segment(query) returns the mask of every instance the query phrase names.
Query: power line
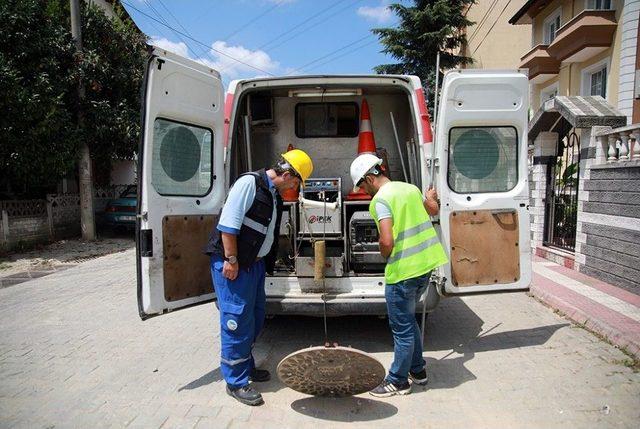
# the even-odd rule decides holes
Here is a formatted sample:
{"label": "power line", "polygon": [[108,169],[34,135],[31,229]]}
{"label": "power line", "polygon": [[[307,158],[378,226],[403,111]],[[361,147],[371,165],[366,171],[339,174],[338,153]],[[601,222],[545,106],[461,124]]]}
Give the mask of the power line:
{"label": "power line", "polygon": [[[347,0],[338,0],[336,2],[312,15],[298,24],[292,27],[258,47],[254,52],[261,50],[274,42],[279,40],[283,37],[317,17],[321,15],[327,11],[333,8],[346,1]],[[285,42],[303,33],[309,29],[314,27],[309,27],[289,38],[276,45],[276,47]],[[349,7],[356,3],[357,3],[363,0],[355,0],[350,4],[346,7]],[[322,22],[336,14],[333,14],[319,22]],[[241,58],[244,60],[251,55],[247,55]],[[227,69],[228,66],[221,69],[221,72]],[[340,11],[344,10],[344,8],[339,10]],[[314,26],[318,24],[317,22]]]}
{"label": "power line", "polygon": [[[299,28],[316,17],[344,2],[345,0],[338,0],[336,2],[314,14],[308,18],[293,27],[292,27],[270,40],[258,47],[257,49],[262,49],[267,46],[298,28]],[[363,0],[357,0],[353,3],[355,3]]]}
{"label": "power line", "polygon": [[271,76],[275,76],[272,73],[252,65],[234,57],[226,53],[216,49],[172,27],[158,20],[146,13],[137,8],[130,3],[124,0],[121,1],[129,7],[146,17],[160,24],[185,37],[192,41],[213,51],[221,55],[229,58],[235,61],[253,69],[261,72]]}
{"label": "power line", "polygon": [[[188,36],[193,37],[189,31],[185,28],[177,18],[165,4],[162,0],[158,0],[161,5],[166,11],[173,19],[178,25]],[[201,50],[200,54],[196,54],[196,56],[206,55],[214,62],[217,60],[212,56],[210,52],[210,48],[205,49],[200,46]],[[222,81],[225,81],[224,77]],[[184,41],[182,42],[187,44]],[[149,0],[144,0],[147,1]]]}
{"label": "power line", "polygon": [[298,71],[302,70],[311,65],[315,63],[333,55],[334,54],[354,45],[368,38],[374,36],[371,34],[367,34],[367,35],[355,41],[350,43],[327,54],[305,64],[293,70],[288,74],[293,74]]}
{"label": "power line", "polygon": [[273,51],[275,49],[281,46],[288,41],[299,36],[300,35],[316,27],[331,18],[338,14],[354,5],[363,0],[357,0],[340,9],[339,10],[308,27],[306,27],[301,31],[283,40],[279,43],[275,45],[268,48]]}
{"label": "power line", "polygon": [[511,2],[513,0],[509,0],[496,19],[485,35],[484,37],[476,47],[472,53],[472,55],[475,53],[482,44],[496,24]]}
{"label": "power line", "polygon": [[251,24],[255,22],[275,9],[283,5],[285,0],[280,0],[268,9],[255,17],[246,22],[233,31],[229,34],[222,39],[224,40],[228,40],[245,29]]}
{"label": "power line", "polygon": [[374,40],[370,41],[369,42],[356,47],[338,56],[323,62],[314,66],[309,69],[307,69],[307,72],[314,70],[322,66],[332,62],[350,54],[358,50],[368,46],[374,43],[378,42],[378,38]]}
{"label": "power line", "polygon": [[143,0],[143,1],[150,10],[162,21],[161,23],[166,26],[172,29],[176,34],[178,38],[187,48],[190,51],[197,57],[198,55],[195,51],[186,41],[182,39],[178,33],[173,28],[168,25],[168,23],[162,16],[149,2],[149,0]]}
{"label": "power line", "polygon": [[492,11],[496,4],[498,0],[494,0],[485,13],[481,19],[481,20],[476,26],[473,32],[469,37],[467,41],[470,42],[475,36],[479,31],[483,24],[485,23],[488,16]]}

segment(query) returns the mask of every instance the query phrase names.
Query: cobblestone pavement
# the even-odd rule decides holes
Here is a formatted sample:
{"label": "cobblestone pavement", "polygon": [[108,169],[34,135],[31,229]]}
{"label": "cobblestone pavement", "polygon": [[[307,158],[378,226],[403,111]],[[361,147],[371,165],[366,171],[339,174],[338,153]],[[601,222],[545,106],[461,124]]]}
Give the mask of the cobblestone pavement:
{"label": "cobblestone pavement", "polygon": [[[445,299],[428,320],[428,343],[425,355],[431,380],[427,388],[416,387],[411,395],[383,400],[366,395],[343,399],[310,398],[286,388],[276,379],[256,387],[264,394],[266,405],[254,408],[243,406],[226,396],[219,369],[219,339],[215,306],[208,304],[141,322],[136,307],[134,254],[132,250],[88,261],[77,266],[0,291],[0,427],[212,427],[279,427],[312,428],[351,425],[366,427],[493,427],[636,427],[640,419],[640,375],[629,369],[626,355],[581,328],[571,324],[524,293]],[[322,343],[322,319],[281,317],[269,320],[256,352],[257,361],[273,372],[280,359],[296,349]],[[388,367],[392,358],[392,341],[385,320],[374,318],[340,318],[328,320],[331,339],[372,353]]]}

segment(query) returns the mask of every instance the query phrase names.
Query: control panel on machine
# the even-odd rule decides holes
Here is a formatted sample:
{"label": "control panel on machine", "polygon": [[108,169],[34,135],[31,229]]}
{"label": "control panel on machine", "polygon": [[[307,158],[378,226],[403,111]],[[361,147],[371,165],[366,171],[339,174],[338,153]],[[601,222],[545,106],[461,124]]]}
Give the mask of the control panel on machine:
{"label": "control panel on machine", "polygon": [[354,213],[349,222],[350,236],[349,248],[351,264],[354,270],[359,271],[383,271],[386,261],[380,253],[378,240],[379,236],[375,222],[368,211],[359,211]]}
{"label": "control panel on machine", "polygon": [[342,208],[341,185],[341,178],[320,178],[306,180],[304,186],[301,190],[302,196],[302,200],[298,207],[300,220],[299,225],[299,234],[306,236],[314,236],[318,237],[324,234],[334,236],[342,235]]}

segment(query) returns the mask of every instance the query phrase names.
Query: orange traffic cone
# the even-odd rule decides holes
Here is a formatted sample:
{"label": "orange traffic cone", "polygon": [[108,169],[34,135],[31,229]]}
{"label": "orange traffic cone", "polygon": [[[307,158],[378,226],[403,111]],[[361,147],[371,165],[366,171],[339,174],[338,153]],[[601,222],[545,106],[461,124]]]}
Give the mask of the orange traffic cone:
{"label": "orange traffic cone", "polygon": [[[372,129],[369,108],[367,101],[363,98],[361,105],[360,129],[358,147],[358,155],[365,153],[371,153],[377,156],[376,151],[375,138]],[[349,200],[370,200],[371,198],[364,190],[360,189],[356,192],[350,192],[346,199]]]}
{"label": "orange traffic cone", "polygon": [[[299,193],[299,189],[297,188],[295,189],[288,189],[284,191],[283,190],[282,196],[283,200],[287,202],[294,202],[298,201]],[[288,144],[287,152],[293,150],[294,146],[292,144]]]}

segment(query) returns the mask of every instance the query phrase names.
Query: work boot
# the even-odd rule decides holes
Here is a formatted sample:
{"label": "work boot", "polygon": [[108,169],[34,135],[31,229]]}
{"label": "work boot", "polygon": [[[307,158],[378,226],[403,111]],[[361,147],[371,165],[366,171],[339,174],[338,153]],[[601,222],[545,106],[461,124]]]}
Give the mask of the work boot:
{"label": "work boot", "polygon": [[250,385],[246,385],[238,388],[232,388],[227,384],[226,389],[227,394],[234,398],[240,402],[247,405],[254,406],[260,405],[264,403],[263,399],[260,393],[253,389]]}
{"label": "work boot", "polygon": [[418,372],[414,372],[410,371],[409,376],[410,378],[413,382],[414,383],[418,385],[425,385],[428,383],[428,379],[425,368],[422,370]]}
{"label": "work boot", "polygon": [[408,395],[411,391],[411,384],[407,381],[403,384],[396,384],[389,381],[385,380],[380,384],[376,388],[369,392],[372,396],[379,397],[388,397],[396,395]]}
{"label": "work boot", "polygon": [[270,380],[270,371],[261,369],[255,368],[251,371],[250,377],[249,377],[251,381],[256,382],[265,382]]}

